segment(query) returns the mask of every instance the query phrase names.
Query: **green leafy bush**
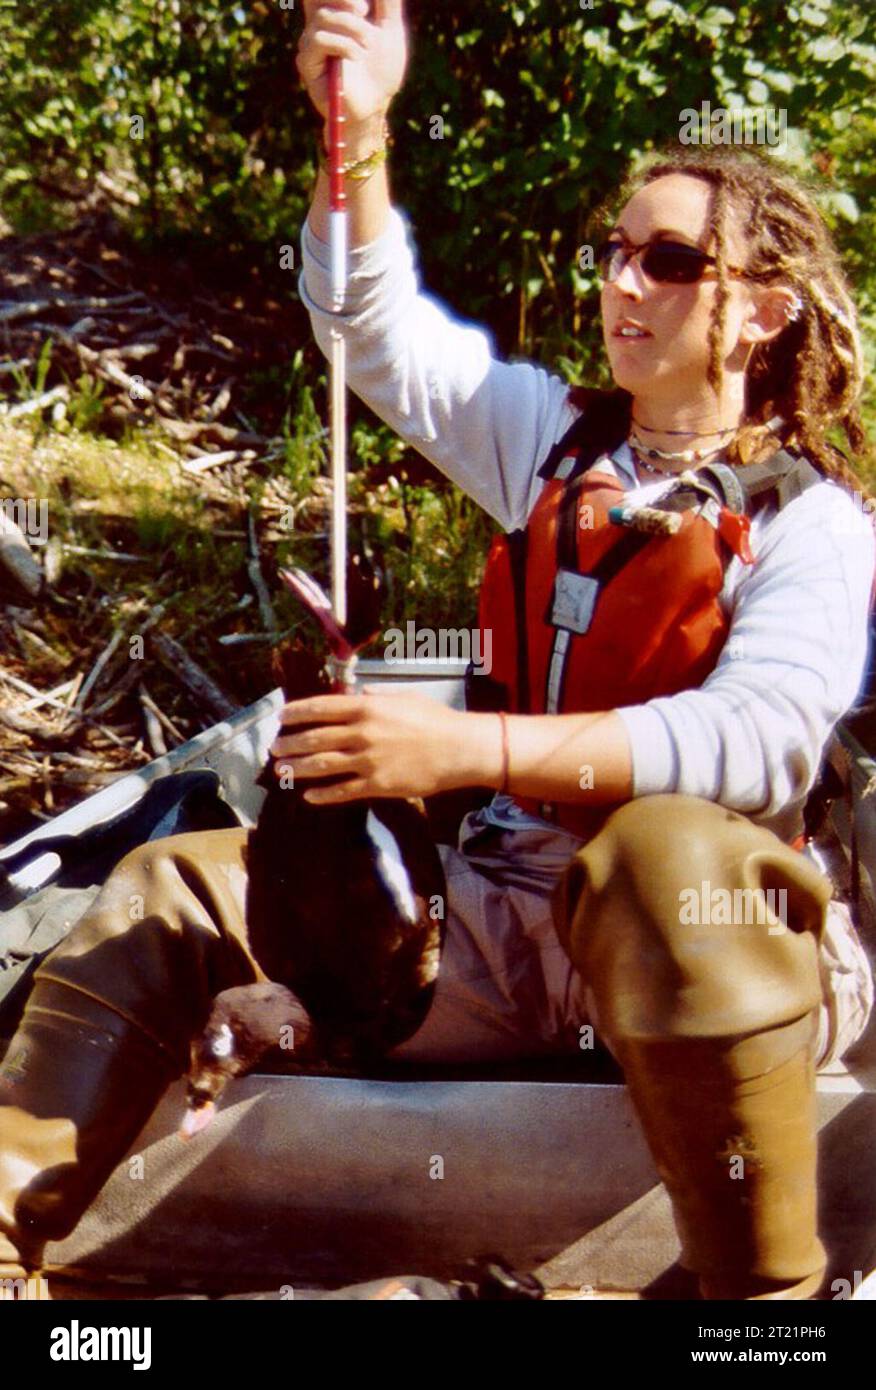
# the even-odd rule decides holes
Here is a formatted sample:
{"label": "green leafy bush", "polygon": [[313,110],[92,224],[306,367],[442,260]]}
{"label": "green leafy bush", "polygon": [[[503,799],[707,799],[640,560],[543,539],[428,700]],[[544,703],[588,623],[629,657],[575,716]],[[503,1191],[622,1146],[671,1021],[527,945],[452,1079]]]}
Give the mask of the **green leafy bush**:
{"label": "green leafy bush", "polygon": [[[874,328],[872,96],[876,62],[876,12],[868,0],[710,4],[703,0],[521,0],[440,5],[409,0],[413,53],[406,85],[393,107],[392,188],[417,231],[425,282],[462,315],[490,324],[500,352],[539,357],[571,377],[599,378],[595,283],[577,264],[589,214],[636,155],[678,133],[681,110],[703,103],[781,107],[791,135],[787,159],[803,174],[821,170],[822,203],[850,263],[868,332]],[[279,0],[66,0],[64,6],[19,0],[0,6],[0,134],[4,151],[0,206],[15,228],[62,217],[75,200],[102,186],[137,237],[214,248],[276,270],[278,295],[294,298],[296,277],[278,270],[279,246],[297,242],[312,191],[316,122],[293,64],[302,21],[302,7],[281,8]],[[290,425],[286,465],[295,468],[296,425]],[[310,338],[306,317],[299,312],[302,344]]]}

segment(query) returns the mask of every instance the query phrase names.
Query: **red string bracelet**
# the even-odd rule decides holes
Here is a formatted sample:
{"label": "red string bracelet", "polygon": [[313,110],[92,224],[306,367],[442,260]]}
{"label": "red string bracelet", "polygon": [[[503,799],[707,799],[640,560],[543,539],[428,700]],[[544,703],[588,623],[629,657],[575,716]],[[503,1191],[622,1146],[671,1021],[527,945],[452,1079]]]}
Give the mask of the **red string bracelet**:
{"label": "red string bracelet", "polygon": [[509,789],[510,757],[507,721],[505,712],[498,712],[501,724],[502,736],[502,780],[500,788],[500,793],[507,794]]}

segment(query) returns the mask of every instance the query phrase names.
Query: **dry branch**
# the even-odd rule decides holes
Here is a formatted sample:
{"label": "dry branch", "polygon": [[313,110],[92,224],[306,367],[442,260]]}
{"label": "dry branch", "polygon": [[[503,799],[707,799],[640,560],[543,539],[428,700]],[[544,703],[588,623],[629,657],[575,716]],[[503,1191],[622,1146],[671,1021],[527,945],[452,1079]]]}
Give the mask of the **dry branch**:
{"label": "dry branch", "polygon": [[209,469],[238,461],[242,456],[235,450],[228,450],[210,454],[200,454],[196,457],[186,461],[181,465],[184,471],[191,474],[199,474]]}
{"label": "dry branch", "polygon": [[145,689],[141,683],[138,692],[146,737],[153,755],[157,757],[165,755],[168,751],[163,735],[162,726],[155,712],[155,707],[146,694]]}
{"label": "dry branch", "polygon": [[173,721],[155,702],[149,694],[145,686],[141,684],[140,689],[140,700],[154,715],[161,725],[178,744],[186,742],[186,736]]}
{"label": "dry branch", "polygon": [[261,449],[270,442],[268,437],[250,432],[239,431],[214,421],[185,422],[174,419],[159,417],[159,423],[172,437],[182,442],[205,438],[225,444],[236,446],[241,449],[250,448]]}
{"label": "dry branch", "polygon": [[112,298],[56,296],[39,300],[6,302],[0,305],[0,323],[9,324],[50,311],[67,311],[74,310],[78,312],[117,309],[126,304],[135,302],[141,296],[135,292]]}
{"label": "dry branch", "polygon": [[109,560],[124,563],[144,563],[144,557],[124,552],[107,550],[62,543],[62,549],[64,553],[105,560]]}
{"label": "dry branch", "polygon": [[74,703],[74,709],[82,711],[92,690],[97,683],[103,671],[118,648],[124,636],[123,631],[119,628],[113,634],[110,640],[98,657],[91,670],[81,687]]}
{"label": "dry branch", "polygon": [[2,406],[2,413],[5,418],[11,420],[37,413],[58,401],[68,401],[70,396],[69,388],[64,385],[60,385],[42,394],[38,397],[10,406]]}
{"label": "dry branch", "polygon": [[70,692],[75,689],[76,680],[68,680],[46,694],[39,694],[29,699],[19,706],[19,713],[28,713],[40,707],[49,701],[53,700],[58,701],[62,695],[70,698]]}
{"label": "dry branch", "polygon": [[268,633],[275,634],[278,628],[276,617],[271,601],[269,592],[262,573],[254,513],[251,508],[248,515],[248,554],[247,571],[257,597],[263,626]]}
{"label": "dry branch", "polygon": [[128,669],[112,686],[104,698],[92,708],[92,717],[96,719],[101,717],[107,713],[132,691],[139,681],[141,674],[138,661],[131,661]]}
{"label": "dry branch", "polygon": [[164,633],[156,633],[152,641],[159,656],[168,669],[185,685],[198,702],[204,706],[213,717],[222,720],[230,718],[240,709],[201,668],[178,642]]}

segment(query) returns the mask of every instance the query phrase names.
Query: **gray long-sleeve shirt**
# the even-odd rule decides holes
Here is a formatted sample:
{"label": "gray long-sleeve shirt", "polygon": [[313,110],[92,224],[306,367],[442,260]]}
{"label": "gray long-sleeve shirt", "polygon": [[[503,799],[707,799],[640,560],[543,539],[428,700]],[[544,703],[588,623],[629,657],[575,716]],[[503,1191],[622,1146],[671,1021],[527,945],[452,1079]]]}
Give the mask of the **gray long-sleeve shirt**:
{"label": "gray long-sleeve shirt", "polygon": [[[617,710],[630,739],[634,796],[671,791],[701,796],[743,813],[790,839],[801,827],[803,806],[830,730],[859,692],[867,655],[867,615],[876,558],[876,540],[863,504],[826,479],[779,511],[764,509],[752,520],[751,545],[757,563],[747,566],[734,557],[728,565],[721,601],[731,621],[729,636],[716,667],[700,688]],[[302,235],[303,268],[298,287],[322,351],[329,356],[332,325],[345,333],[349,386],[395,431],[460,486],[507,530],[524,526],[542,486],[536,470],[575,418],[564,380],[536,364],[500,361],[487,330],[455,318],[439,301],[421,290],[411,225],[400,209],[392,208],[386,231],[375,241],[350,251],[347,300],[342,315],[330,313],[329,250],[306,223]],[[615,473],[639,501],[657,494],[666,484],[638,485],[628,445],[599,467]],[[506,798],[496,798],[491,816],[504,825],[516,821]]]}

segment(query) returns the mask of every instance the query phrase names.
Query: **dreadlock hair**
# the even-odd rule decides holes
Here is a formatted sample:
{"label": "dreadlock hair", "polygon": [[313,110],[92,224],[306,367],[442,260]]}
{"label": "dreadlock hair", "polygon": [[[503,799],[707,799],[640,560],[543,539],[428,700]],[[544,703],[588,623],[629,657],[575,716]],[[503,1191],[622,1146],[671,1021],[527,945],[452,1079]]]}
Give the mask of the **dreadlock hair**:
{"label": "dreadlock hair", "polygon": [[858,406],[864,375],[864,362],[855,307],[836,246],[811,194],[801,181],[780,169],[766,152],[729,146],[681,147],[670,145],[649,155],[593,214],[592,220],[606,227],[634,193],[660,177],[681,172],[710,184],[709,228],[715,243],[717,286],[710,320],[708,381],[719,395],[724,372],[721,351],[729,291],[727,260],[727,224],[731,207],[744,228],[748,245],[747,278],[757,284],[781,284],[792,289],[801,301],[801,312],[772,341],[754,345],[747,365],[745,421],[727,452],[728,462],[742,465],[763,459],[783,446],[800,450],[823,474],[865,497],[871,496],[842,451],[825,438],[829,429],[841,428],[855,458],[868,459],[872,452]]}

